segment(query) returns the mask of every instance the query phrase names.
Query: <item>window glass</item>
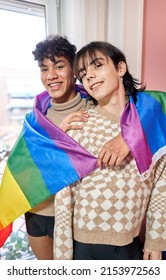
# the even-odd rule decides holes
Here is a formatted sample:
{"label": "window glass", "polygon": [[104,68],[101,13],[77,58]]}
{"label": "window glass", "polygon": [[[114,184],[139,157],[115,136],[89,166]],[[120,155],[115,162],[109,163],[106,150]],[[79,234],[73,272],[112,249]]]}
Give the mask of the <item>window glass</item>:
{"label": "window glass", "polygon": [[18,133],[25,115],[32,108],[34,97],[35,95],[43,90],[43,87],[40,81],[37,63],[34,61],[32,53],[37,42],[44,39],[46,35],[45,24],[45,11],[44,6],[38,5],[18,5],[18,1],[8,1],[10,2],[17,2],[16,6],[10,4],[7,10],[7,4],[5,8],[0,5],[0,34],[1,40],[0,63],[0,90],[1,94],[0,111],[0,138],[8,144],[12,146]]}
{"label": "window glass", "polygon": [[[0,36],[1,40],[0,55],[0,93],[1,97],[0,104],[0,182],[2,177],[8,156],[15,142],[22,127],[22,124],[25,114],[31,110],[33,105],[35,95],[43,91],[43,87],[41,83],[37,63],[34,59],[32,53],[37,43],[46,37],[45,20],[45,7],[41,5],[34,5],[27,2],[25,4],[21,1],[0,1]],[[29,244],[25,226],[24,215],[14,221],[12,233],[6,241],[2,248],[0,248],[0,259],[8,260],[29,259],[34,259],[35,257]]]}

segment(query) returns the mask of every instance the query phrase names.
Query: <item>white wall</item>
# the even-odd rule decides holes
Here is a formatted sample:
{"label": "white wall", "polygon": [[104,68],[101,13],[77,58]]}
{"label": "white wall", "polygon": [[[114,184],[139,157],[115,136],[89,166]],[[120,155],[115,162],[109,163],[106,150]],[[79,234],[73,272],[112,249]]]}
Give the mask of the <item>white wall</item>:
{"label": "white wall", "polygon": [[66,35],[72,43],[76,45],[78,49],[88,42],[95,40],[106,40],[123,50],[127,58],[130,72],[137,78],[140,79],[141,75],[142,48],[143,20],[143,6],[144,0],[31,0],[31,2],[46,5],[46,15],[47,25],[46,23],[47,34],[55,34]]}
{"label": "white wall", "polygon": [[60,29],[59,16],[59,1],[55,0],[45,0],[46,4],[46,19],[47,23],[46,26],[47,30],[47,34],[55,34],[60,33]]}
{"label": "white wall", "polygon": [[142,48],[143,26],[143,4],[144,0],[109,0],[109,4],[108,27],[108,41],[109,41],[119,48],[125,53],[131,74],[140,80],[141,78],[141,72],[142,52]]}
{"label": "white wall", "polygon": [[141,75],[142,42],[143,11],[143,4],[144,0],[74,0],[60,0],[61,8],[61,34],[66,36],[76,45],[78,49],[85,44],[94,40],[106,40],[123,50],[126,55],[130,71],[136,78],[140,79]]}
{"label": "white wall", "polygon": [[141,73],[142,55],[142,51],[143,29],[143,4],[144,0],[127,0],[125,1],[124,14],[124,19],[123,40],[123,45],[122,49],[123,49],[126,55],[128,61],[130,73],[140,80],[141,78]]}
{"label": "white wall", "polygon": [[47,31],[48,34],[57,34],[66,35],[70,41],[76,45],[78,49],[88,42],[95,40],[106,40],[123,50],[126,56],[131,74],[140,80],[141,76],[142,46],[143,20],[143,6],[144,0],[34,0],[34,2],[41,2],[45,3],[46,7]]}
{"label": "white wall", "polygon": [[107,40],[112,43],[117,47],[121,49],[123,49],[123,39],[124,41],[123,34],[124,30],[125,12],[124,14],[125,6],[125,2],[127,1],[117,0],[109,0],[108,13],[108,27]]}
{"label": "white wall", "polygon": [[78,49],[82,46],[90,41],[95,40],[105,40],[107,36],[107,18],[108,4],[109,0],[69,0],[61,0],[61,35],[67,35],[70,40],[77,45]]}

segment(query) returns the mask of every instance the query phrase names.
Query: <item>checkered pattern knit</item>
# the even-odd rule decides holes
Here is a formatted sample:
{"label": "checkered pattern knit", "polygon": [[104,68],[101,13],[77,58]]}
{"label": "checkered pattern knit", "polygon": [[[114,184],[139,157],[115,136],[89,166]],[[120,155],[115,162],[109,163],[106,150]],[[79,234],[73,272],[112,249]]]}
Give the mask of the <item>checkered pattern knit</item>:
{"label": "checkered pattern knit", "polygon": [[[98,169],[91,174],[75,184],[60,191],[55,197],[55,234],[54,255],[55,259],[72,259],[73,255],[73,238],[78,241],[84,243],[103,244],[107,244],[123,246],[132,242],[134,237],[138,236],[141,227],[141,223],[147,209],[147,226],[145,247],[154,250],[166,250],[166,158],[162,158],[157,164],[148,180],[141,182],[134,158],[130,154],[122,163],[120,167],[107,168],[102,170]],[[97,157],[99,152],[103,146],[110,138],[118,135],[120,131],[119,119],[106,112],[98,106],[90,111],[90,118],[81,131],[70,131],[69,134],[90,152]]]}

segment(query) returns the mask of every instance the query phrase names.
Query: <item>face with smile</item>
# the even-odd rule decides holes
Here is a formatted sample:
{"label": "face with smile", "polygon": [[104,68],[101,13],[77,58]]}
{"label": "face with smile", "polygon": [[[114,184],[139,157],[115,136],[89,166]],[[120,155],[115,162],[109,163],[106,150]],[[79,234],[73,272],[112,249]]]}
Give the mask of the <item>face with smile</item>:
{"label": "face with smile", "polygon": [[122,82],[121,81],[121,77],[124,75],[126,67],[124,62],[120,62],[118,66],[118,69],[116,69],[111,59],[112,58],[107,57],[103,54],[99,52],[98,52],[94,58],[92,59],[87,56],[87,57],[82,64],[81,60],[79,63],[79,78],[80,78],[82,82],[84,87],[90,95],[98,101],[98,104],[109,103],[109,102],[113,97],[118,95],[120,93],[121,89]]}
{"label": "face with smile", "polygon": [[45,58],[39,65],[41,76],[41,80],[44,86],[48,92],[51,98],[53,98],[54,102],[57,103],[63,103],[68,101],[74,98],[76,94],[75,89],[75,82],[73,70],[69,62],[65,57],[61,56],[59,57],[54,57],[54,61],[52,61],[48,58]]}

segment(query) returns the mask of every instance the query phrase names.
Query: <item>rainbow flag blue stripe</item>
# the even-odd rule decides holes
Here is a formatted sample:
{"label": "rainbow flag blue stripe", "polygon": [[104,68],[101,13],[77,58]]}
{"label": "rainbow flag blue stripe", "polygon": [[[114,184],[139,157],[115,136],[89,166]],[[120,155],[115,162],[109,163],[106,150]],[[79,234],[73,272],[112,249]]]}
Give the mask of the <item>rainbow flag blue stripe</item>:
{"label": "rainbow flag blue stripe", "polygon": [[0,229],[2,229],[21,215],[60,190],[90,173],[97,168],[97,159],[88,152],[69,136],[47,119],[45,116],[46,111],[49,106],[50,98],[47,92],[44,92],[37,96],[33,112],[26,116],[22,130],[18,139],[10,154],[2,180],[0,191]]}
{"label": "rainbow flag blue stripe", "polygon": [[136,97],[136,104],[131,96],[130,101],[127,106],[126,109],[122,115],[121,120],[122,135],[124,139],[128,145],[136,161],[139,170],[141,175],[142,180],[148,178],[150,174],[153,167],[158,160],[162,156],[166,153],[166,92],[158,91],[147,91],[143,92],[139,92]]}
{"label": "rainbow flag blue stripe", "polygon": [[[12,222],[18,217],[63,188],[83,177],[89,174],[97,168],[97,159],[66,134],[62,131],[45,117],[47,110],[50,105],[50,98],[48,92],[43,92],[37,96],[33,112],[26,116],[22,131],[11,152],[4,173],[0,189],[0,230],[4,228]],[[131,96],[121,119],[121,123],[122,135],[129,146],[134,157],[143,180],[147,178],[157,160],[166,153],[166,92],[149,91],[137,93],[136,100],[136,104]]]}

